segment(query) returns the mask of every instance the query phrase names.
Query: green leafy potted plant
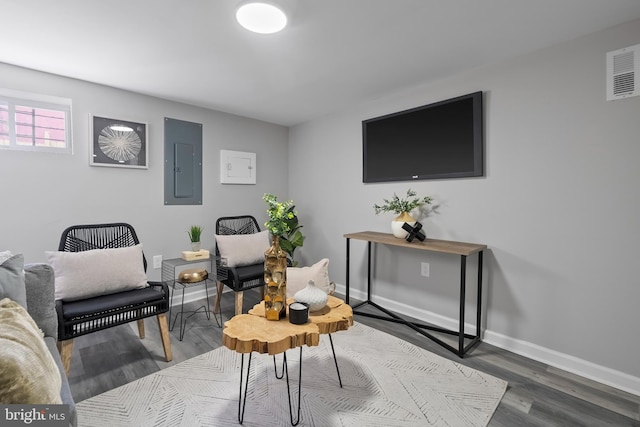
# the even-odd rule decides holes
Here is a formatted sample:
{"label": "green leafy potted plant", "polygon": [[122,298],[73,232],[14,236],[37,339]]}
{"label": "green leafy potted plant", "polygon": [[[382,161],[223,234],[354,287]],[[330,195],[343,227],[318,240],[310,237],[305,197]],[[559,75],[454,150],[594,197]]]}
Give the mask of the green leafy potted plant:
{"label": "green leafy potted plant", "polygon": [[278,236],[280,247],[287,253],[291,260],[293,266],[299,264],[294,259],[295,248],[302,247],[305,239],[300,230],[303,227],[299,223],[298,217],[292,200],[284,202],[278,202],[277,197],[272,194],[264,194],[263,199],[268,205],[267,213],[270,219],[263,224],[273,236]]}
{"label": "green leafy potted plant", "polygon": [[192,244],[192,251],[196,252],[200,251],[201,245],[201,235],[204,228],[193,224],[187,232],[189,237]]}
{"label": "green leafy potted plant", "polygon": [[385,212],[394,212],[397,216],[392,222],[392,231],[395,236],[399,238],[406,238],[407,232],[401,226],[406,222],[414,226],[416,221],[411,215],[411,211],[425,204],[430,205],[433,200],[431,196],[418,197],[416,192],[408,188],[406,195],[401,198],[394,193],[393,197],[390,199],[383,199],[384,203],[380,205],[376,204],[373,205],[376,215]]}

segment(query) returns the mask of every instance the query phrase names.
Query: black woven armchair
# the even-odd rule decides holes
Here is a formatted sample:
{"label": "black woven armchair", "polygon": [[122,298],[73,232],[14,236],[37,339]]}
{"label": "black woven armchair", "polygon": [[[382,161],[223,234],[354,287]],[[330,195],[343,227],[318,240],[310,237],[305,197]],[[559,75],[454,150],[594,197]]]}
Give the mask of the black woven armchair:
{"label": "black woven armchair", "polygon": [[[159,282],[149,282],[149,287],[124,291],[73,301],[56,300],[56,307],[58,322],[58,345],[65,369],[69,373],[73,343],[73,338],[133,321],[137,321],[140,338],[145,336],[143,318],[157,316],[166,360],[171,362],[172,356],[166,312],[169,308],[169,292],[166,284]],[[131,225],[124,223],[112,223],[108,224],[78,225],[69,227],[62,233],[58,250],[68,252],[77,252],[95,249],[120,248],[138,245],[139,241],[135,231]],[[146,272],[147,262],[143,254],[142,260]]]}
{"label": "black woven armchair", "polygon": [[[218,295],[214,311],[219,311],[219,303],[224,285],[226,285],[235,292],[235,314],[241,314],[243,310],[243,291],[249,289],[259,287],[263,287],[262,291],[264,294],[264,261],[256,264],[239,267],[227,267],[223,265],[218,265]],[[227,235],[250,234],[257,233],[261,231],[257,221],[253,216],[242,216],[222,217],[217,219],[216,224],[216,235]],[[216,251],[217,259],[220,259],[220,253],[216,244]]]}

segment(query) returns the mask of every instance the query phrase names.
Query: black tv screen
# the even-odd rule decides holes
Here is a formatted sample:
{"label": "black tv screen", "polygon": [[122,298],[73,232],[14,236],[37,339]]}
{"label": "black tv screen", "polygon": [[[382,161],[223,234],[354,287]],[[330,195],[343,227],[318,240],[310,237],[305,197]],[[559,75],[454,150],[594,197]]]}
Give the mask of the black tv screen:
{"label": "black tv screen", "polygon": [[476,92],[447,100],[363,121],[363,183],[375,182],[422,180],[484,176],[484,144],[482,92]]}

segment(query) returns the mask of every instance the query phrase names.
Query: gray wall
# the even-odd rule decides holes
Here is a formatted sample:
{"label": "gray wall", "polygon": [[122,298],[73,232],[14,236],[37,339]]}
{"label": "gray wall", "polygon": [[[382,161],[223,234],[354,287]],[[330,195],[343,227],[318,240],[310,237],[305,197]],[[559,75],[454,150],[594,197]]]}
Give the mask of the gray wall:
{"label": "gray wall", "polygon": [[[640,208],[640,97],[612,102],[605,101],[605,52],[640,43],[640,20],[507,61],[402,92],[293,127],[290,131],[290,193],[296,202],[308,237],[300,255],[309,263],[329,255],[331,279],[345,284],[345,233],[369,230],[388,232],[392,215],[375,216],[372,205],[396,192],[404,193],[408,187],[440,200],[437,211],[421,219],[429,237],[488,244],[485,266],[485,341],[640,394],[640,341],[635,339],[640,321],[640,289],[637,270]],[[485,178],[374,184],[362,184],[361,120],[445,99],[479,90],[485,91],[486,169]],[[375,299],[396,310],[452,327],[457,316],[458,258],[379,246],[376,253]],[[365,243],[352,242],[352,287],[365,290]],[[431,263],[431,278],[420,277],[420,262]],[[469,283],[475,283],[475,258],[470,258]]]}
{"label": "gray wall", "polygon": [[[287,197],[288,128],[250,119],[140,95],[107,87],[29,70],[0,63],[0,87],[71,98],[73,102],[72,109],[74,155],[68,155],[0,150],[0,179],[2,190],[2,220],[0,224],[0,248],[24,253],[27,262],[45,261],[44,250],[56,250],[61,233],[68,225],[123,221],[133,225],[142,243],[149,262],[148,277],[153,280],[160,279],[160,270],[152,269],[151,256],[161,254],[165,259],[179,257],[182,250],[191,250],[186,230],[192,224],[204,225],[203,248],[213,250],[215,221],[220,215],[254,214],[262,224],[266,219],[265,205],[261,198],[266,191]],[[163,168],[164,156],[164,117],[203,123],[203,204],[195,206],[164,206]],[[89,167],[89,114],[146,122],[149,130],[149,170]],[[219,149],[255,152],[257,156],[257,185],[221,185],[219,178]],[[267,166],[283,163],[283,168]]]}

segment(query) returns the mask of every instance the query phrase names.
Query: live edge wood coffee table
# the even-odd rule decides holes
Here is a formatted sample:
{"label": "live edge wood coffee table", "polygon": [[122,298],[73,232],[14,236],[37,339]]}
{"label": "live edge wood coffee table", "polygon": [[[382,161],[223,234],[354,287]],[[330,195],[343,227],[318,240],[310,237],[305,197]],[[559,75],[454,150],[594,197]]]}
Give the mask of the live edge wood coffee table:
{"label": "live edge wood coffee table", "polygon": [[[246,314],[236,315],[224,324],[223,341],[223,346],[242,354],[241,365],[240,386],[238,408],[238,420],[241,425],[243,422],[252,352],[273,355],[275,368],[275,355],[283,353],[283,367],[281,373],[275,372],[277,378],[286,377],[291,423],[294,427],[300,422],[301,385],[302,375],[302,349],[304,345],[311,346],[318,346],[321,334],[328,334],[338,377],[340,388],[342,385],[339,370],[331,337],[331,333],[346,330],[353,324],[353,313],[351,307],[342,300],[330,295],[327,306],[318,312],[309,313],[309,321],[301,326],[289,322],[288,316],[278,321],[267,320],[265,316],[264,301],[256,305]],[[298,397],[297,417],[294,421],[292,406],[286,354],[286,350],[300,347],[299,360]],[[249,354],[246,373],[244,367],[244,354]],[[287,304],[291,303],[294,299],[288,299]]]}

